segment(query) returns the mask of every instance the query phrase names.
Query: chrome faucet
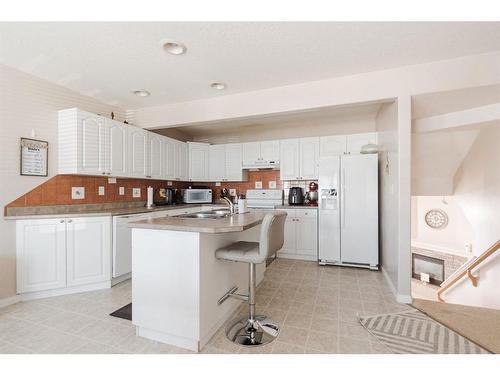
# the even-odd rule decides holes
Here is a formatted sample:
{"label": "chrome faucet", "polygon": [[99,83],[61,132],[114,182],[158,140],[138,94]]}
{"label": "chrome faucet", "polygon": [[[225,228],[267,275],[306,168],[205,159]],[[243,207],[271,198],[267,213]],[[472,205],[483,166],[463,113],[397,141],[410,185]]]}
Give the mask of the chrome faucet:
{"label": "chrome faucet", "polygon": [[233,202],[228,197],[224,196],[219,199],[222,200],[229,206],[230,213],[233,214],[235,213],[235,206]]}

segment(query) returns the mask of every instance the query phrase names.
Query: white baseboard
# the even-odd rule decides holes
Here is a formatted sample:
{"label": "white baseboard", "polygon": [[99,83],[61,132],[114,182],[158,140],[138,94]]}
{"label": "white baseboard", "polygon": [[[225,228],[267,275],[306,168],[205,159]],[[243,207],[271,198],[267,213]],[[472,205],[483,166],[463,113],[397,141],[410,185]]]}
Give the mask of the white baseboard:
{"label": "white baseboard", "polygon": [[114,286],[120,283],[129,279],[131,279],[131,272],[128,273],[114,278],[112,278],[111,282],[111,286]]}
{"label": "white baseboard", "polygon": [[32,292],[24,293],[19,295],[20,300],[24,301],[45,298],[58,296],[77,293],[92,291],[103,289],[111,288],[111,281],[101,282],[78,286],[56,289],[44,291]]}
{"label": "white baseboard", "polygon": [[398,303],[408,304],[412,303],[412,299],[411,295],[402,294],[398,293],[397,289],[394,285],[388,274],[383,267],[380,267],[382,273],[386,279],[387,282]]}
{"label": "white baseboard", "polygon": [[310,256],[306,255],[287,254],[289,253],[282,254],[279,254],[278,252],[277,257],[279,258],[295,260],[313,261],[317,262],[318,260],[317,256],[313,255]]}
{"label": "white baseboard", "polygon": [[12,296],[0,299],[0,308],[1,308],[17,303],[21,301],[21,296],[17,295],[13,295],[15,296]]}

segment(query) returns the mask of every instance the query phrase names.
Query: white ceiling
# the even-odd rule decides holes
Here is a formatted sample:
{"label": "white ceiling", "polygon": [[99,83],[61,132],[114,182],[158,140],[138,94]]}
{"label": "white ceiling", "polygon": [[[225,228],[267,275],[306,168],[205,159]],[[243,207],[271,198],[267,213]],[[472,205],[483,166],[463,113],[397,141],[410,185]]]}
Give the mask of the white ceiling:
{"label": "white ceiling", "polygon": [[[0,23],[0,62],[67,87],[105,102],[127,109],[198,99],[390,68],[500,50],[500,23],[248,23]],[[161,41],[167,38],[182,42],[188,47],[187,55],[173,56],[162,51]],[[213,80],[227,82],[228,89],[220,93],[208,87]],[[152,93],[151,97],[139,98],[129,92],[134,89],[145,89]]]}

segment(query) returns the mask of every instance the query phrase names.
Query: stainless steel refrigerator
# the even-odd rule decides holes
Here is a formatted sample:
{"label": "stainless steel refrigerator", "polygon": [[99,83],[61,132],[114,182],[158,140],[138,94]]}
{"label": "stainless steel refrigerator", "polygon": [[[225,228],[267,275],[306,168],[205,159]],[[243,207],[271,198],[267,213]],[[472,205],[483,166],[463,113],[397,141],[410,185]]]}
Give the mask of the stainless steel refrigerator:
{"label": "stainless steel refrigerator", "polygon": [[378,159],[377,154],[348,154],[321,158],[319,165],[319,260],[320,264],[333,264],[378,269],[379,262],[378,233]]}

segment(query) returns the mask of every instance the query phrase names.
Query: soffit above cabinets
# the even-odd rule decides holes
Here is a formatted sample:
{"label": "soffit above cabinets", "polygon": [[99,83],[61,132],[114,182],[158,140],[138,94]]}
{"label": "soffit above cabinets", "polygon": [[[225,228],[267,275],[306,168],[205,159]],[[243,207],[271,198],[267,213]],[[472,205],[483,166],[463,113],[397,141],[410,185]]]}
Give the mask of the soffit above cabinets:
{"label": "soffit above cabinets", "polygon": [[[500,44],[500,23],[496,22],[419,22],[298,22],[149,22],[96,22],[20,23],[0,23],[0,63],[10,66],[110,104],[130,109],[201,99],[362,73],[483,53],[497,51]],[[176,56],[165,52],[162,45],[166,38],[180,42],[188,48],[185,54]],[[227,83],[226,90],[219,91],[211,88],[210,84],[217,81]],[[139,89],[152,93],[150,97],[138,97],[130,92]]]}

